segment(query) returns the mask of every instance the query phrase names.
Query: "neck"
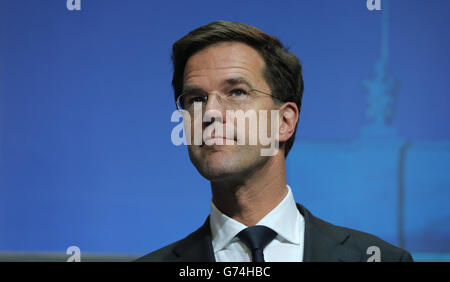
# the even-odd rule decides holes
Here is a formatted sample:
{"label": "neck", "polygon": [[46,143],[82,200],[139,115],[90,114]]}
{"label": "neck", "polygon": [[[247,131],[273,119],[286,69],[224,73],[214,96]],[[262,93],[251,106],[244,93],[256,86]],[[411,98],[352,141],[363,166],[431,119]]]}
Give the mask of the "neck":
{"label": "neck", "polygon": [[256,224],[282,201],[287,194],[285,164],[284,157],[275,157],[269,159],[264,165],[251,173],[238,179],[229,179],[218,182],[211,181],[212,199],[215,206],[223,213],[247,226],[252,226]]}

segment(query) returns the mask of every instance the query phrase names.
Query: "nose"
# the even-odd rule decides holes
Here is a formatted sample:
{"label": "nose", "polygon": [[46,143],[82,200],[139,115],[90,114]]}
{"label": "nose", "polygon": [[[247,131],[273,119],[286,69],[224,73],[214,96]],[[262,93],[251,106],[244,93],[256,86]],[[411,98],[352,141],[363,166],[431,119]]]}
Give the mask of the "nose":
{"label": "nose", "polygon": [[215,92],[210,94],[209,95],[207,103],[205,107],[204,120],[207,126],[215,121],[221,122],[224,122],[225,113],[225,109],[223,101],[220,96],[219,93]]}
{"label": "nose", "polygon": [[214,93],[209,94],[206,106],[205,105],[205,109],[206,111],[211,110],[220,110],[221,107],[223,107],[223,103],[222,98],[221,98],[219,93],[218,92],[214,92]]}

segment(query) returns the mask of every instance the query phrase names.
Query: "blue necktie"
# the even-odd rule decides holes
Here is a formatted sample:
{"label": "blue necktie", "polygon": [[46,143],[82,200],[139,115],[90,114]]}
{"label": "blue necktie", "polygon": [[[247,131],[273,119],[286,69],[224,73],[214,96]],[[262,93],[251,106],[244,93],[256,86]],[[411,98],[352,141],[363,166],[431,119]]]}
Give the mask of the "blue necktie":
{"label": "blue necktie", "polygon": [[263,251],[266,246],[276,237],[277,233],[268,227],[256,225],[257,226],[252,226],[245,229],[236,235],[251,251],[252,255],[252,262],[264,262],[264,256]]}

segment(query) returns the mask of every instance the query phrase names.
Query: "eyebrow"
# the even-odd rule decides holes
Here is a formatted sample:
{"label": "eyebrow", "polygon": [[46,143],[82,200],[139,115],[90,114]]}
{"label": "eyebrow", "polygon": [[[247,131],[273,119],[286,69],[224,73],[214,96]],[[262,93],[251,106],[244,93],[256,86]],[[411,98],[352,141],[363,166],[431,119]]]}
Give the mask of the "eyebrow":
{"label": "eyebrow", "polygon": [[[243,84],[247,85],[250,89],[254,89],[250,81],[248,80],[244,77],[232,77],[234,78],[229,78],[222,81],[221,84],[221,85],[232,86]],[[189,84],[185,84],[182,91],[184,94],[185,92],[200,91],[204,91],[202,88],[195,85]]]}
{"label": "eyebrow", "polygon": [[198,91],[203,91],[201,92],[205,91],[201,88],[197,86],[193,85],[184,85],[183,90],[182,88],[182,93],[193,92]]}
{"label": "eyebrow", "polygon": [[240,84],[245,84],[251,89],[253,89],[253,87],[251,83],[246,78],[242,77],[236,77],[234,78],[229,78],[223,81],[222,84],[226,84],[230,86],[234,86]]}

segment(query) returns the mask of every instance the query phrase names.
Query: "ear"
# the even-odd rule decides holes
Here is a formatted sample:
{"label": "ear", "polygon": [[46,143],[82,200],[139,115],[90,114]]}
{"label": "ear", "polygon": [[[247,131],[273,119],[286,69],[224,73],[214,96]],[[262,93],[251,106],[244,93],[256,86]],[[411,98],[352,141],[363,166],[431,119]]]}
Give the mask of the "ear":
{"label": "ear", "polygon": [[299,111],[297,105],[293,102],[287,102],[282,105],[279,109],[280,118],[279,137],[279,142],[286,142],[294,133],[299,117]]}

